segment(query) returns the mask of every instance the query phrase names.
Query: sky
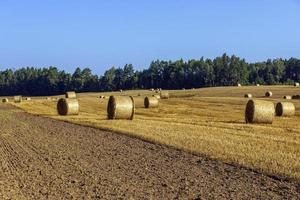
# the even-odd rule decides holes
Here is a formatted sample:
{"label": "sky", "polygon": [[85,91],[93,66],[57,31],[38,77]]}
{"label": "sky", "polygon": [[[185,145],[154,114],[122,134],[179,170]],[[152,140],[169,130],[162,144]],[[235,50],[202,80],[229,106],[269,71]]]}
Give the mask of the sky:
{"label": "sky", "polygon": [[295,57],[300,58],[300,0],[160,0],[63,0],[1,0],[0,5],[0,70],[11,68],[15,69],[28,66],[39,67],[55,66],[72,73],[76,67],[90,67],[95,74],[103,74],[105,70],[113,66],[122,67],[127,63],[133,64],[136,69],[148,68],[151,61],[157,59],[168,60],[187,59],[213,58],[224,53],[236,55],[245,59],[250,62],[262,61],[271,58],[286,58]]}

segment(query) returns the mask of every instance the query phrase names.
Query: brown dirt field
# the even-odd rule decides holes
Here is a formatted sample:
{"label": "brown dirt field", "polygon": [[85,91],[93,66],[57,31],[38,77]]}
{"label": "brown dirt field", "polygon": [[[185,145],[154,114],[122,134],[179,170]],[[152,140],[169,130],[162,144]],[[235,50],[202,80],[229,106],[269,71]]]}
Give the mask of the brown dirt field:
{"label": "brown dirt field", "polygon": [[51,119],[30,115],[9,105],[0,105],[0,199],[254,199],[300,199],[300,183],[264,175],[238,166],[230,165],[199,156],[194,155],[159,145],[149,143],[122,135],[103,131],[93,128],[85,127]]}

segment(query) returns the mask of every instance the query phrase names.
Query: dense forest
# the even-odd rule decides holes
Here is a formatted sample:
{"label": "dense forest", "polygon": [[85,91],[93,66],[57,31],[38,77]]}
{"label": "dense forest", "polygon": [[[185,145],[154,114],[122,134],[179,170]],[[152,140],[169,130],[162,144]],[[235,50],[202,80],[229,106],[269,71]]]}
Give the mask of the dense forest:
{"label": "dense forest", "polygon": [[167,89],[196,88],[214,86],[231,86],[240,83],[244,85],[255,84],[291,84],[295,82],[300,82],[300,60],[295,58],[285,59],[277,59],[254,63],[249,63],[242,59],[236,56],[229,56],[225,54],[214,59],[204,59],[184,61],[180,60],[174,62],[157,60],[152,62],[148,69],[140,70],[135,70],[131,64],[127,64],[122,68],[113,67],[109,69],[102,75],[94,75],[89,68],[80,69],[78,67],[73,74],[62,71],[55,67],[43,68],[26,67],[15,70],[8,69],[0,72],[0,96],[17,94],[26,95],[52,95],[64,93],[65,91],[74,90],[77,92],[98,91],[110,91],[132,89],[160,88]]}

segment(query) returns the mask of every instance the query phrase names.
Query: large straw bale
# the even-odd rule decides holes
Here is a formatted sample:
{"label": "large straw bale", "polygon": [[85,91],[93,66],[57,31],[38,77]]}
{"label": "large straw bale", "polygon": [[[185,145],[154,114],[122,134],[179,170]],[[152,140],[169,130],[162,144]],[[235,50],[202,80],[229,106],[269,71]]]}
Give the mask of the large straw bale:
{"label": "large straw bale", "polygon": [[295,87],[298,87],[299,85],[298,81],[297,83],[296,81],[294,84]]}
{"label": "large straw bale", "polygon": [[243,86],[239,83],[236,85],[239,87]]}
{"label": "large straw bale", "polygon": [[30,101],[32,99],[30,97],[26,97],[25,99],[26,101]]}
{"label": "large straw bale", "polygon": [[282,98],[289,100],[292,99],[292,96],[287,95]]}
{"label": "large straw bale", "polygon": [[155,97],[145,97],[144,102],[145,109],[146,108],[157,108],[159,105],[159,100]]}
{"label": "large straw bale", "polygon": [[6,103],[9,102],[8,98],[3,98],[2,101],[2,103]]}
{"label": "large straw bale", "polygon": [[76,94],[75,91],[70,91],[66,92],[65,96],[67,97],[65,98],[76,98]]}
{"label": "large straw bale", "polygon": [[294,116],[295,114],[295,107],[293,103],[289,102],[280,102],[276,104],[276,115],[279,116]]}
{"label": "large straw bale", "polygon": [[259,100],[249,100],[246,106],[245,113],[245,119],[246,123],[265,123],[269,124],[273,123],[275,112],[274,104],[272,102]]}
{"label": "large straw bale", "polygon": [[169,97],[169,92],[167,91],[161,91],[160,94],[161,99],[168,99]]}
{"label": "large straw bale", "polygon": [[14,101],[15,103],[19,103],[22,102],[22,96],[18,95],[20,96],[14,96]]}
{"label": "large straw bale", "polygon": [[266,97],[272,97],[273,93],[271,91],[267,91],[265,94]]}
{"label": "large straw bale", "polygon": [[77,99],[73,98],[62,98],[58,100],[57,105],[57,110],[60,116],[61,115],[78,115],[79,113],[79,104]]}
{"label": "large straw bale", "polygon": [[247,98],[252,98],[252,94],[248,93],[249,94],[245,94],[244,97]]}
{"label": "large straw bale", "polygon": [[108,103],[107,110],[107,115],[108,119],[128,119],[133,120],[135,111],[135,106],[133,97],[129,96],[110,96]]}

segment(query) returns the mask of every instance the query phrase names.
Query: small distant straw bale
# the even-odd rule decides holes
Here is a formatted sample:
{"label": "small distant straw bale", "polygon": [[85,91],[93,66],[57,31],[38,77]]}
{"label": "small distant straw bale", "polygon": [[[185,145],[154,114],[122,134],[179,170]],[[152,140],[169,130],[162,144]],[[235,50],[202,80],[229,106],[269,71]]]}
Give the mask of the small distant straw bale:
{"label": "small distant straw bale", "polygon": [[299,85],[298,81],[297,83],[296,81],[294,84],[295,87],[298,87]]}
{"label": "small distant straw bale", "polygon": [[274,119],[275,111],[274,105],[272,102],[259,100],[249,100],[246,106],[245,113],[245,119],[246,123],[261,123],[272,124]]}
{"label": "small distant straw bale", "polygon": [[161,99],[169,99],[169,92],[167,91],[161,91],[160,94]]}
{"label": "small distant straw bale", "polygon": [[145,97],[144,102],[144,103],[145,108],[157,108],[159,106],[159,102],[157,98],[155,97]]}
{"label": "small distant straw bale", "polygon": [[110,96],[108,103],[107,110],[107,115],[108,119],[126,119],[133,120],[135,111],[134,99],[130,96]]}
{"label": "small distant straw bale", "polygon": [[244,97],[247,98],[252,98],[252,94],[248,93],[249,94],[245,94]]}
{"label": "small distant straw bale", "polygon": [[293,103],[289,102],[280,102],[276,104],[276,116],[283,116],[287,117],[290,116],[294,116],[295,114],[295,107]]}
{"label": "small distant straw bale", "polygon": [[292,96],[287,95],[282,98],[289,100],[292,99]]}
{"label": "small distant straw bale", "polygon": [[267,91],[265,94],[266,97],[272,97],[273,93],[271,91]]}
{"label": "small distant straw bale", "polygon": [[158,93],[163,90],[161,89],[163,88],[158,88],[154,90],[156,91],[154,92]]}
{"label": "small distant straw bale", "polygon": [[8,98],[3,98],[2,101],[2,103],[6,103],[9,102]]}
{"label": "small distant straw bale", "polygon": [[66,91],[65,97],[68,98],[76,98],[76,94],[75,91],[68,91],[67,93]]}
{"label": "small distant straw bale", "polygon": [[15,103],[19,103],[22,102],[22,96],[18,95],[20,96],[14,96],[14,101]]}
{"label": "small distant straw bale", "polygon": [[73,98],[62,98],[58,100],[57,105],[57,110],[59,115],[78,115],[79,113],[79,104],[77,99]]}

